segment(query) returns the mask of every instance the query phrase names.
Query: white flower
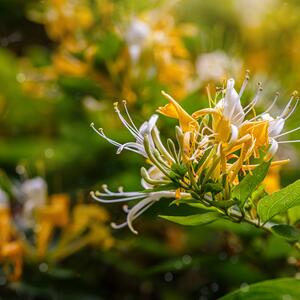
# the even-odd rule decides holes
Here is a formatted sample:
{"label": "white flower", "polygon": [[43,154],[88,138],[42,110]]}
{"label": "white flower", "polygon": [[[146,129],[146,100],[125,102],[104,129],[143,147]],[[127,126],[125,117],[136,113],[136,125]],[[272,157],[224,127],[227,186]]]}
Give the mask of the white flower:
{"label": "white flower", "polygon": [[136,140],[133,142],[128,142],[124,144],[121,144],[107,137],[104,133],[103,128],[97,129],[95,128],[93,122],[91,125],[95,132],[112,144],[118,148],[117,153],[118,154],[124,149],[137,153],[148,159],[148,156],[146,151],[144,145],[145,136],[148,135],[150,145],[154,148],[154,143],[152,137],[152,132],[156,127],[155,125],[158,118],[158,115],[155,114],[150,117],[149,121],[145,121],[138,129],[132,120],[127,109],[125,100],[123,102],[125,110],[128,120],[126,120],[120,112],[118,108],[117,103],[115,103],[115,109],[120,119],[123,124],[133,136]]}
{"label": "white flower", "polygon": [[285,119],[281,117],[278,117],[274,119],[275,118],[271,117],[269,113],[263,113],[261,117],[262,120],[267,120],[268,122],[268,133],[270,137],[274,137],[278,135],[282,132],[285,123]]}
{"label": "white flower", "polygon": [[24,225],[26,226],[30,226],[32,222],[33,212],[37,207],[41,207],[45,205],[46,204],[47,196],[47,184],[44,179],[40,177],[36,177],[36,178],[26,180],[21,186],[20,188],[21,196],[23,200],[24,205],[23,208],[23,217]]}
{"label": "white flower", "polygon": [[135,62],[139,59],[140,54],[150,33],[150,29],[148,25],[144,22],[135,18],[134,18],[130,24],[125,34],[125,39],[128,45],[129,49],[129,51],[132,61]]}
{"label": "white flower", "polygon": [[[130,209],[126,204],[123,208],[127,215],[126,222],[119,224],[111,223],[112,227],[116,229],[122,228],[128,226],[131,231],[136,234],[138,233],[133,227],[132,222],[155,203],[163,198],[176,198],[176,192],[174,191],[145,192],[124,192],[122,188],[119,188],[119,192],[115,193],[109,190],[105,184],[103,187],[105,193],[95,192],[91,192],[91,196],[96,200],[102,203],[117,203],[130,201],[137,200],[141,200]],[[181,193],[181,198],[189,198],[191,194],[187,193]]]}
{"label": "white flower", "polygon": [[234,79],[230,79],[227,81],[227,85],[225,94],[224,98],[223,98],[218,102],[216,107],[222,107],[223,111],[223,115],[226,119],[230,121],[230,123],[238,127],[242,124],[245,117],[245,113],[243,108],[241,104],[240,97],[239,95],[234,88],[234,83],[235,85]]}
{"label": "white flower", "polygon": [[218,81],[224,78],[229,74],[233,75],[237,75],[240,73],[242,65],[240,61],[236,58],[232,58],[224,52],[220,50],[218,50],[209,53],[205,53],[199,56],[196,61],[196,70],[199,77],[200,82],[214,81]]}
{"label": "white flower", "polygon": [[[298,104],[298,99],[297,99],[295,104],[293,104],[295,96],[297,95],[297,92],[294,92],[291,98],[283,111],[280,115],[275,118],[273,118],[270,114],[266,112],[256,117],[257,118],[268,121],[268,132],[270,148],[269,151],[270,154],[273,155],[277,152],[278,148],[278,144],[288,143],[299,142],[299,140],[287,141],[277,141],[277,139],[288,134],[298,130],[300,129],[300,127],[298,127],[289,131],[282,133],[286,120],[293,114]],[[274,106],[274,101],[273,103],[271,106]],[[275,99],[277,100],[278,96]],[[270,109],[269,107],[268,112]]]}
{"label": "white flower", "polygon": [[243,107],[241,103],[241,98],[248,82],[249,78],[248,74],[247,74],[241,88],[238,94],[234,87],[235,82],[232,78],[227,81],[227,84],[224,97],[216,104],[216,109],[221,109],[224,119],[229,121],[229,123],[231,130],[231,137],[229,142],[234,142],[238,138],[239,130],[245,119],[248,113],[253,110],[254,107],[259,99],[262,89],[260,85],[256,94],[253,99],[247,106]]}

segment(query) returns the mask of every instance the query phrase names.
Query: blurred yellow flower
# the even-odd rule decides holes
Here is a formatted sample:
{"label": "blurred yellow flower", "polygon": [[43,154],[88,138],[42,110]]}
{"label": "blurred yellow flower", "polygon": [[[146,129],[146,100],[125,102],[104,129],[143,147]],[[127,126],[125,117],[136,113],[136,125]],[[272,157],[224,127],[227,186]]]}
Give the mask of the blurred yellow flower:
{"label": "blurred yellow flower", "polygon": [[50,196],[50,204],[36,209],[37,224],[36,225],[37,252],[39,257],[44,257],[47,251],[49,242],[52,237],[53,231],[56,227],[63,227],[68,224],[69,216],[69,204],[70,200],[68,195],[64,194],[59,194]]}
{"label": "blurred yellow flower", "polygon": [[263,182],[266,192],[270,194],[280,190],[281,186],[280,181],[280,174],[281,166],[272,166],[269,170],[269,171],[266,177]]}
{"label": "blurred yellow flower", "polygon": [[23,247],[21,241],[18,240],[13,227],[12,224],[10,209],[8,199],[8,197],[4,191],[0,190],[0,263],[2,264],[4,273],[8,278],[10,280],[18,280],[22,274],[23,256]]}

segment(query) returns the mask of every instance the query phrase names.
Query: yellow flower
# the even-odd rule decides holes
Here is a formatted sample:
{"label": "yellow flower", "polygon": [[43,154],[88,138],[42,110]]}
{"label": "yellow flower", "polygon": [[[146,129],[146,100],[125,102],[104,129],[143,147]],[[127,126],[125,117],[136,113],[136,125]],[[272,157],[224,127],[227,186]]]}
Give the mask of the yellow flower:
{"label": "yellow flower", "polygon": [[16,239],[12,225],[11,220],[10,210],[8,206],[0,204],[0,263],[2,263],[4,272],[8,277],[9,280],[18,280],[22,274],[23,254],[23,247],[21,242]]}
{"label": "yellow flower", "polygon": [[63,227],[67,225],[69,220],[69,202],[70,200],[68,195],[64,194],[57,194],[52,196],[50,200],[50,204],[40,208],[36,209],[37,219],[36,238],[37,248],[37,252],[39,257],[44,257],[47,251],[49,243],[53,233],[54,227]]}
{"label": "yellow flower", "polygon": [[55,68],[58,74],[70,75],[75,76],[83,76],[88,72],[89,68],[88,64],[84,63],[86,62],[81,61],[73,56],[71,54],[64,51],[58,51],[53,57],[54,68]]}
{"label": "yellow flower", "polygon": [[278,166],[274,166],[270,168],[268,173],[266,177],[263,182],[263,183],[265,187],[265,191],[270,194],[280,190],[281,186],[280,181],[280,173],[281,167],[280,165]]}
{"label": "yellow flower", "polygon": [[64,227],[62,234],[57,245],[51,254],[52,259],[58,261],[88,246],[99,247],[103,249],[107,249],[113,246],[114,242],[108,227],[106,224],[109,218],[107,211],[103,208],[93,204],[76,204],[72,212],[72,216],[68,225]]}
{"label": "yellow flower", "polygon": [[199,129],[199,125],[197,121],[182,108],[171,96],[164,92],[161,93],[169,100],[168,104],[162,107],[159,107],[157,111],[162,114],[168,117],[174,118],[179,120],[179,124],[181,128],[184,133],[188,131],[195,131]]}
{"label": "yellow flower", "polygon": [[[21,242],[17,240],[9,242],[8,242],[3,245],[0,249],[0,261],[3,260],[4,262],[4,268],[3,268],[5,273],[8,274],[8,279],[13,281],[17,280],[21,277],[22,273],[23,261],[23,246]],[[13,266],[13,271],[10,270],[10,264],[14,265]]]}

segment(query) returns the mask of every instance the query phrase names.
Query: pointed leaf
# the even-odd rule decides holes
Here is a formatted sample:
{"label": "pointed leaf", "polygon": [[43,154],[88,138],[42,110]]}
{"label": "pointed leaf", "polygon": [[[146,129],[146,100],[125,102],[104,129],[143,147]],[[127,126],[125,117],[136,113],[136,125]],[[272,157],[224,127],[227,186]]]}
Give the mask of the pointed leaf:
{"label": "pointed leaf", "polygon": [[160,215],[159,217],[163,218],[172,222],[182,225],[192,226],[205,225],[210,223],[223,216],[220,213],[216,212],[207,212],[209,213],[198,214],[186,216],[166,216]]}
{"label": "pointed leaf", "polygon": [[281,279],[270,280],[251,285],[246,285],[242,286],[239,290],[233,292],[219,299],[220,300],[275,300],[292,299],[297,300],[295,299],[300,299],[300,280],[293,278],[285,278]]}
{"label": "pointed leaf", "polygon": [[247,200],[255,190],[259,184],[263,181],[268,172],[270,165],[271,161],[268,162],[264,162],[258,166],[253,170],[252,174],[248,173],[235,188],[232,193],[232,197],[238,199],[240,203],[240,206],[243,206]]}
{"label": "pointed leaf", "polygon": [[294,242],[300,240],[300,231],[296,228],[292,226],[284,224],[278,224],[280,225],[275,225],[271,228],[275,235],[276,235],[289,241]]}
{"label": "pointed leaf", "polygon": [[290,185],[282,189],[281,190],[270,195],[268,195],[261,199],[258,204],[258,214],[262,222],[265,223],[273,217],[281,213],[285,212],[289,209],[296,206],[300,205],[300,180],[297,181]]}

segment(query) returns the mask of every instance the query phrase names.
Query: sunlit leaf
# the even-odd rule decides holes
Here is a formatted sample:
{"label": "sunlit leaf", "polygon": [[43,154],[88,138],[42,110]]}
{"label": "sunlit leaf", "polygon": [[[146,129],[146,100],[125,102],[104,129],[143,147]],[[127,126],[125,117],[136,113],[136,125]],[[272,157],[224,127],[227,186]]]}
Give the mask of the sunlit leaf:
{"label": "sunlit leaf", "polygon": [[260,218],[262,222],[266,222],[276,215],[285,212],[289,209],[296,206],[300,205],[300,180],[297,181],[281,190],[270,195],[268,195],[261,199],[258,204],[258,213]]}
{"label": "sunlit leaf", "polygon": [[259,184],[263,181],[268,171],[270,166],[270,162],[263,162],[263,163],[256,167],[252,172],[252,173],[247,174],[236,187],[233,191],[232,196],[234,198],[238,199],[240,203],[241,206],[243,206],[247,200],[255,190]]}

